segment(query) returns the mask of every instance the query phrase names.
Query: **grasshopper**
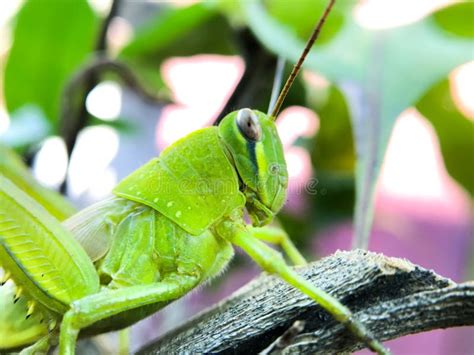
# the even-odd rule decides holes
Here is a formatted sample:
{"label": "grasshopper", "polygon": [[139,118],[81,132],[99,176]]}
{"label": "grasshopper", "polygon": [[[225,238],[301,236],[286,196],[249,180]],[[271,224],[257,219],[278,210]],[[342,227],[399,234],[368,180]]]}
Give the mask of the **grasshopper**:
{"label": "grasshopper", "polygon": [[[278,244],[295,266],[305,264],[305,260],[283,230],[267,226],[285,203],[288,175],[281,142],[276,129],[275,120],[284,99],[309,50],[313,44],[334,2],[331,0],[322,18],[316,27],[301,57],[283,88],[271,114],[267,114],[246,108],[230,113],[216,126],[200,129],[177,141],[152,160],[121,181],[113,191],[114,196],[91,206],[67,219],[62,225],[33,200],[6,178],[0,176],[0,263],[17,287],[15,299],[26,299],[26,317],[42,318],[44,326],[36,332],[36,340],[30,335],[14,345],[20,347],[33,343],[22,351],[29,353],[44,351],[59,341],[59,353],[65,355],[74,354],[78,336],[93,335],[125,328],[161,309],[203,283],[222,273],[234,254],[233,246],[241,247],[263,270],[278,276],[317,302],[372,350],[385,355],[387,351],[352,314],[350,310],[333,297],[304,279],[287,264],[281,254],[266,244]],[[244,217],[245,209],[252,223],[248,226]],[[7,336],[15,337],[16,329]]]}

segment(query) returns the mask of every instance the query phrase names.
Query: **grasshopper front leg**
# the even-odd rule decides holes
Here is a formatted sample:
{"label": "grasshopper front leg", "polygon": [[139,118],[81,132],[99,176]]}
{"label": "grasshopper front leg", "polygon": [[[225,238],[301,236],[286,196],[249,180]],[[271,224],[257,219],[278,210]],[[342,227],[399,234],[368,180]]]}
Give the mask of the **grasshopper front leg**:
{"label": "grasshopper front leg", "polygon": [[338,321],[359,338],[372,350],[380,354],[389,354],[389,351],[377,340],[373,337],[363,324],[353,317],[352,312],[335,298],[307,281],[287,265],[280,253],[277,252],[266,245],[259,239],[265,240],[261,235],[266,233],[263,230],[258,232],[259,238],[254,236],[255,228],[246,228],[236,232],[231,240],[233,244],[237,245],[250,255],[264,270],[270,273],[279,275],[284,280],[311,298],[318,303]]}
{"label": "grasshopper front leg", "polygon": [[119,355],[127,355],[129,354],[130,346],[130,334],[131,328],[129,327],[130,328],[126,328],[119,331]]}
{"label": "grasshopper front leg", "polygon": [[252,235],[260,240],[273,244],[280,246],[284,252],[289,258],[294,265],[305,265],[308,263],[295,246],[291,240],[288,235],[283,229],[275,227],[267,227],[255,228],[257,227],[248,227]]}

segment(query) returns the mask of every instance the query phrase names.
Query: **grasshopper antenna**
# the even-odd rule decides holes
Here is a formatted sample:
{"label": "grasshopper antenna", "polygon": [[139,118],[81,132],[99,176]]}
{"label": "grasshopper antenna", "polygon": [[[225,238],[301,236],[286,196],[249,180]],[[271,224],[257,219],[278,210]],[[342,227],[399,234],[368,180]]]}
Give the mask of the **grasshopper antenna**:
{"label": "grasshopper antenna", "polygon": [[294,66],[292,71],[285,84],[278,98],[271,114],[271,117],[275,120],[281,108],[282,104],[286,97],[296,77],[299,72],[306,57],[319,35],[322,28],[336,0],[330,0],[321,18],[314,29],[298,61]]}

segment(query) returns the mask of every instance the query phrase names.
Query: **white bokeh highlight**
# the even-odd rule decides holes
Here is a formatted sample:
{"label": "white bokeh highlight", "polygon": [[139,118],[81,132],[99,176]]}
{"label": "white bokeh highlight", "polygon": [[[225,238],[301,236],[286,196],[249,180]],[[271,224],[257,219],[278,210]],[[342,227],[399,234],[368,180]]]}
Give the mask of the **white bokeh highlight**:
{"label": "white bokeh highlight", "polygon": [[456,218],[465,214],[467,209],[465,193],[449,175],[446,170],[436,134],[433,128],[425,118],[414,108],[410,108],[402,113],[397,120],[391,136],[385,156],[379,180],[378,191],[380,199],[396,201],[416,201],[412,206],[415,213],[427,216],[438,216],[443,219]]}
{"label": "white bokeh highlight", "polygon": [[197,129],[210,125],[223,107],[244,71],[244,64],[241,58],[237,56],[197,55],[192,57],[180,58],[171,58],[165,61],[162,66],[163,78],[173,94],[173,98],[176,104],[168,105],[164,108],[156,128],[158,148],[161,150],[178,139]]}
{"label": "white bokeh highlight", "polygon": [[67,154],[65,144],[62,138],[53,136],[45,140],[35,157],[32,168],[33,175],[39,182],[48,187],[57,189],[64,180],[66,175],[67,167]]}
{"label": "white bokeh highlight", "polygon": [[[471,61],[458,67],[450,73],[451,94],[456,105],[461,112],[467,117],[474,120],[474,61]],[[474,55],[474,48],[473,50],[473,57]]]}
{"label": "white bokeh highlight", "polygon": [[99,190],[102,192],[100,196],[95,195],[96,198],[108,195],[117,182],[113,172],[111,174],[109,165],[118,152],[119,138],[117,132],[112,128],[105,126],[95,126],[86,128],[79,134],[75,148],[71,157],[71,161],[69,169],[68,183],[69,193],[73,198],[77,198],[90,189],[96,192]]}
{"label": "white bokeh highlight", "polygon": [[117,119],[120,114],[122,105],[122,90],[119,84],[113,81],[105,81],[100,83],[91,90],[87,96],[86,101],[86,107],[88,112],[92,115],[106,121],[112,121]]}
{"label": "white bokeh highlight", "polygon": [[386,29],[410,24],[419,20],[440,8],[447,6],[455,2],[454,0],[400,0],[396,1],[392,0],[363,0],[358,3],[354,10],[354,16],[357,23],[364,28],[373,29]]}
{"label": "white bokeh highlight", "polygon": [[10,119],[8,114],[4,107],[3,108],[0,104],[0,135],[5,132],[6,132],[10,124]]}

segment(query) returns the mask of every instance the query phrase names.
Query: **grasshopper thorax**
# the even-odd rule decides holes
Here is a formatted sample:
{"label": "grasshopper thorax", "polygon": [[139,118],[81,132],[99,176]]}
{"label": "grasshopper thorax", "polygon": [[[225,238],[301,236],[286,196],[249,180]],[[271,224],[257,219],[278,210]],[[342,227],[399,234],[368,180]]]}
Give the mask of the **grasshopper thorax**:
{"label": "grasshopper thorax", "polygon": [[246,108],[228,114],[219,125],[219,134],[231,157],[241,183],[241,190],[246,198],[246,208],[254,225],[259,226],[267,224],[285,203],[288,180],[288,175],[282,145],[274,121],[267,115],[259,111]]}

